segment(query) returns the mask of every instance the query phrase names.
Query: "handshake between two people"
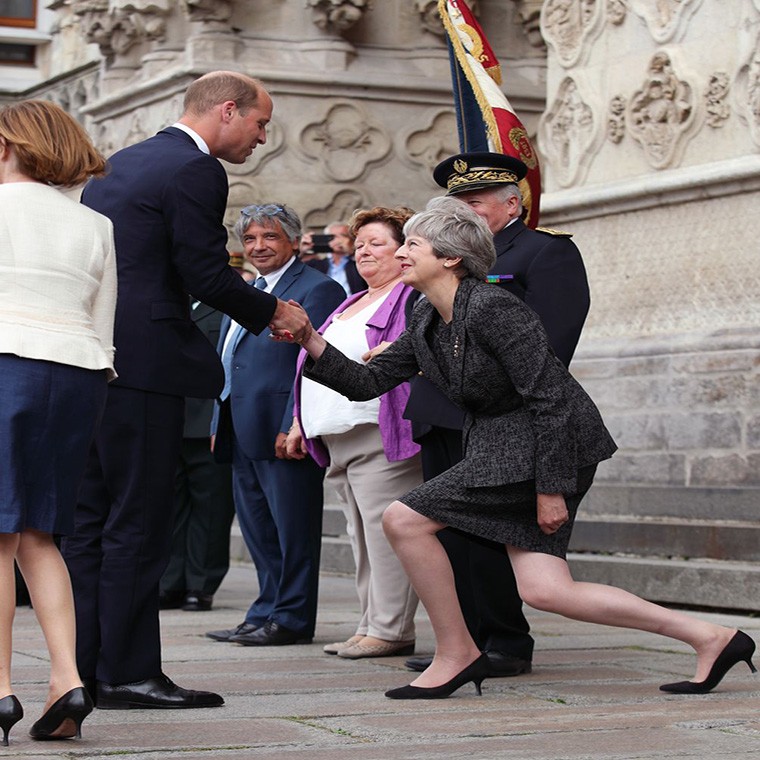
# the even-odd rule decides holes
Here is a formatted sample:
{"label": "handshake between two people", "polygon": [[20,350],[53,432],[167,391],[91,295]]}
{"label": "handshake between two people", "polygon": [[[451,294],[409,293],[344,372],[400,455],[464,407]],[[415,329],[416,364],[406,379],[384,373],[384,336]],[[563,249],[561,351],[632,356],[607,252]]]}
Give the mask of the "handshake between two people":
{"label": "handshake between two people", "polygon": [[286,301],[278,300],[277,307],[269,325],[271,333],[269,337],[274,340],[279,342],[300,344],[313,359],[318,359],[324,350],[326,343],[313,327],[306,312],[300,304],[293,300]]}

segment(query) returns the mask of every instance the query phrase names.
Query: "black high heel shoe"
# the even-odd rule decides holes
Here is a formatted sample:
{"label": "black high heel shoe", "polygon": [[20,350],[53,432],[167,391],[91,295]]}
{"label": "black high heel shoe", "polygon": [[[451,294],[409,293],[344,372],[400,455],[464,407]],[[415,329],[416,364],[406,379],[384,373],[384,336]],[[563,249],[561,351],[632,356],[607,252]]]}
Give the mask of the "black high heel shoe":
{"label": "black high heel shoe", "polygon": [[17,722],[21,720],[24,714],[23,707],[15,695],[12,694],[0,699],[0,727],[3,732],[3,739],[0,743],[3,746],[8,746],[9,742],[9,734],[10,730]]}
{"label": "black high heel shoe", "polygon": [[717,657],[706,679],[700,682],[683,681],[660,686],[660,690],[671,693],[688,694],[698,694],[707,693],[717,686],[726,674],[733,666],[742,661],[747,663],[752,673],[756,673],[757,671],[751,659],[756,647],[754,641],[745,633],[739,630],[732,638]]}
{"label": "black high heel shoe", "polygon": [[473,682],[479,697],[482,693],[481,687],[482,681],[489,675],[489,660],[485,654],[481,654],[477,659],[447,682],[435,687],[420,687],[409,685],[387,691],[384,696],[393,699],[433,699],[446,698],[466,683]]}
{"label": "black high heel shoe", "polygon": [[31,728],[29,734],[34,740],[52,740],[74,738],[81,738],[81,725],[83,721],[93,710],[93,703],[84,687],[78,687],[71,690],[58,699]]}

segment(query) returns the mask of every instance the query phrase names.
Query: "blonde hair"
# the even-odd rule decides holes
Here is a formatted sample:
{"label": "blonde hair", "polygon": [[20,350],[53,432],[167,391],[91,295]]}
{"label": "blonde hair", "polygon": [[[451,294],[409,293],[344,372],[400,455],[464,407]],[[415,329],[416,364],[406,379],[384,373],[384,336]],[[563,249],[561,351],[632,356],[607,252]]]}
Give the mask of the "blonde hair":
{"label": "blonde hair", "polygon": [[93,145],[84,128],[60,107],[49,101],[37,100],[28,100],[3,106],[0,110],[0,135],[12,148],[17,159],[19,171],[33,180],[68,187],[82,183],[92,176],[102,176],[106,169],[106,160]]}
{"label": "blonde hair", "polygon": [[240,112],[244,114],[257,104],[260,92],[265,91],[262,83],[258,80],[236,72],[226,71],[216,71],[205,74],[190,84],[186,91],[184,99],[184,108],[185,114],[196,117],[204,115],[217,105],[229,100],[234,101]]}

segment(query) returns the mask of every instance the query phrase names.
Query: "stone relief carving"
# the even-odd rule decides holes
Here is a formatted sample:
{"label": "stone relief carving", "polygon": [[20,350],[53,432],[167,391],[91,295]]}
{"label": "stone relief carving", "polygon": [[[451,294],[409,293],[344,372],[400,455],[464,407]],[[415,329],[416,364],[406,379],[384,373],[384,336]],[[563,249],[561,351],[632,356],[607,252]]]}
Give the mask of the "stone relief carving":
{"label": "stone relief carving", "polygon": [[627,12],[626,0],[607,0],[607,15],[610,21],[614,25],[619,25],[623,23]]}
{"label": "stone relief carving", "polygon": [[114,55],[123,56],[134,46],[143,40],[156,41],[163,41],[166,33],[166,17],[172,11],[168,0],[106,0],[74,0],[72,7],[74,12],[80,19],[80,29],[86,41],[97,44],[106,59],[111,59]]}
{"label": "stone relief carving", "polygon": [[627,105],[626,99],[621,95],[616,95],[610,102],[608,111],[607,132],[607,138],[614,144],[618,144],[623,140],[625,133],[625,113]]}
{"label": "stone relief carving", "polygon": [[309,210],[303,217],[304,229],[320,229],[335,220],[348,220],[356,209],[362,208],[368,205],[362,193],[353,189],[345,189],[337,192],[326,206]]}
{"label": "stone relief carving", "polygon": [[352,103],[337,103],[330,106],[323,120],[309,124],[303,130],[300,137],[300,143],[307,156],[321,164],[325,173],[329,178],[341,182],[354,180],[361,176],[369,165],[380,161],[389,153],[391,141],[383,129],[370,121],[366,114]]}
{"label": "stone relief carving", "polygon": [[180,4],[190,21],[206,23],[219,22],[226,22],[230,19],[233,9],[233,0],[180,0]]}
{"label": "stone relief carving", "polygon": [[[438,8],[438,0],[415,0],[414,5],[420,17],[421,24],[424,30],[442,38],[445,38],[445,31],[441,17]],[[478,0],[472,0],[467,4],[474,16],[479,17],[479,5]]]}
{"label": "stone relief carving", "polygon": [[56,103],[78,120],[83,121],[80,112],[83,107],[97,99],[98,95],[98,78],[96,73],[87,73],[86,75],[71,79],[58,82],[50,89],[46,89],[39,93],[39,96]]}
{"label": "stone relief carving", "polygon": [[573,66],[579,61],[589,42],[598,31],[603,14],[603,0],[546,0],[541,17],[541,29],[544,39],[555,49],[560,63],[565,67]]}
{"label": "stone relief carving", "polygon": [[540,49],[545,49],[545,44],[544,39],[541,33],[540,24],[541,9],[543,5],[543,0],[512,0],[518,7],[518,15],[527,39],[531,46]]}
{"label": "stone relief carving", "polygon": [[420,17],[421,24],[424,30],[442,38],[445,36],[445,30],[438,9],[438,0],[415,0],[415,7]]}
{"label": "stone relief carving", "polygon": [[278,121],[271,121],[267,127],[267,139],[265,144],[257,147],[249,158],[242,164],[230,164],[225,162],[224,166],[228,174],[232,176],[252,176],[256,174],[271,160],[282,153],[285,148],[285,131]]}
{"label": "stone relief carving", "polygon": [[754,40],[754,45],[740,68],[735,82],[734,93],[734,101],[741,120],[747,124],[753,142],[760,147],[760,34]]}
{"label": "stone relief carving", "polygon": [[672,39],[683,31],[687,25],[689,17],[703,0],[628,0],[632,11],[644,19],[654,40],[659,43],[663,43]]}
{"label": "stone relief carving", "polygon": [[318,28],[331,33],[342,33],[355,24],[364,14],[369,4],[368,0],[307,0],[307,7],[312,8],[313,21]]}
{"label": "stone relief carving", "polygon": [[707,120],[708,125],[715,128],[723,126],[725,120],[729,118],[730,110],[727,100],[730,89],[729,75],[725,72],[716,72],[711,75],[704,95],[706,104]]}
{"label": "stone relief carving", "polygon": [[686,132],[695,119],[695,98],[693,88],[685,81],[679,79],[675,72],[669,55],[662,51],[653,57],[649,65],[648,76],[641,89],[634,93],[629,104],[627,120],[631,134],[641,145],[648,161],[654,168],[663,168],[673,162],[676,152],[681,146]]}
{"label": "stone relief carving", "polygon": [[582,179],[593,156],[593,148],[597,138],[597,128],[593,110],[582,94],[576,81],[570,77],[566,77],[561,84],[552,105],[545,113],[540,123],[541,144],[556,174],[557,181],[561,186],[566,187]]}
{"label": "stone relief carving", "polygon": [[424,174],[430,178],[430,184],[435,185],[432,176],[432,170],[442,159],[459,152],[456,118],[452,110],[438,111],[426,124],[423,128],[411,131],[403,140],[404,152],[414,166],[422,167]]}

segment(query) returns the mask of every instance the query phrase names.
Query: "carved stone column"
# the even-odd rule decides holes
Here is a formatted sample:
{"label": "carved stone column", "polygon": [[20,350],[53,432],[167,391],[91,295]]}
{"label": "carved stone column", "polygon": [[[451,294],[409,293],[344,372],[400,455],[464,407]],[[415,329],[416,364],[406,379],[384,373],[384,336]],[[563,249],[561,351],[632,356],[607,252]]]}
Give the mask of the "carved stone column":
{"label": "carved stone column", "polygon": [[189,64],[214,61],[220,65],[226,62],[233,62],[237,60],[243,47],[231,23],[235,0],[178,0],[190,24],[190,35],[187,41],[187,59]]}

